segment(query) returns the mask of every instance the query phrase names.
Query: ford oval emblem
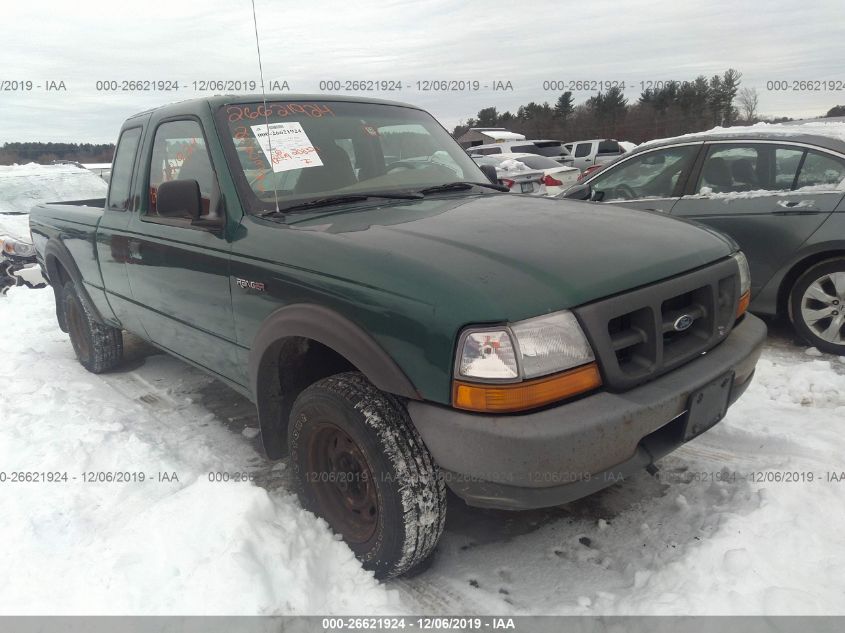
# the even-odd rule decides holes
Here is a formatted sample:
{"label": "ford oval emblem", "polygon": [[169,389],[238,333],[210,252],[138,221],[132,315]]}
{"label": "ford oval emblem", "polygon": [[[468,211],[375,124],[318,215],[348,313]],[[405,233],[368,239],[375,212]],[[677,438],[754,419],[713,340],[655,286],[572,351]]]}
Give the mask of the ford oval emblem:
{"label": "ford oval emblem", "polygon": [[692,326],[694,322],[694,318],[687,314],[685,314],[675,319],[673,326],[675,330],[679,332],[684,331],[688,329]]}

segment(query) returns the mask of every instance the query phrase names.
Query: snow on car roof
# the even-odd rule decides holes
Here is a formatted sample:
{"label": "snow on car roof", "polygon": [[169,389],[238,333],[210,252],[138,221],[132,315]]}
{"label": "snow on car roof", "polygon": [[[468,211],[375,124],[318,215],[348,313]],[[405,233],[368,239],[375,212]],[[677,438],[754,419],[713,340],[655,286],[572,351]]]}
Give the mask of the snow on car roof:
{"label": "snow on car roof", "polygon": [[518,141],[525,140],[525,136],[521,134],[516,133],[509,131],[495,131],[491,130],[482,132],[485,136],[487,136],[496,140],[513,140]]}
{"label": "snow on car roof", "polygon": [[824,144],[839,151],[845,151],[845,121],[836,120],[828,122],[821,120],[810,120],[805,122],[797,121],[782,123],[768,123],[762,122],[747,126],[715,127],[709,131],[696,132],[678,136],[651,140],[640,145],[637,149],[683,140],[703,140],[715,138],[747,137],[764,139],[783,137],[810,136],[835,142]]}

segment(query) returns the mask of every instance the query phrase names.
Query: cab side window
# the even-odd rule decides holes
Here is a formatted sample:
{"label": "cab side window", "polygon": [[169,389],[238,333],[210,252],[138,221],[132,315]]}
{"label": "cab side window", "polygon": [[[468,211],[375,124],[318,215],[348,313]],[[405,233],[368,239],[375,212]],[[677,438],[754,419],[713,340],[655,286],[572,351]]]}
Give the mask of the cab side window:
{"label": "cab side window", "polygon": [[592,147],[592,143],[580,143],[575,146],[574,157],[585,157],[590,155]]}
{"label": "cab side window", "polygon": [[198,122],[192,120],[167,121],[157,128],[153,144],[148,192],[149,197],[147,215],[157,216],[156,200],[158,187],[161,183],[176,180],[196,180],[199,185],[202,201],[202,215],[208,215],[215,186],[215,176],[201,128]]}
{"label": "cab side window", "polygon": [[136,154],[141,136],[141,128],[137,127],[126,130],[121,134],[116,151],[109,188],[107,205],[109,209],[122,211],[127,210],[131,207],[131,183]]}

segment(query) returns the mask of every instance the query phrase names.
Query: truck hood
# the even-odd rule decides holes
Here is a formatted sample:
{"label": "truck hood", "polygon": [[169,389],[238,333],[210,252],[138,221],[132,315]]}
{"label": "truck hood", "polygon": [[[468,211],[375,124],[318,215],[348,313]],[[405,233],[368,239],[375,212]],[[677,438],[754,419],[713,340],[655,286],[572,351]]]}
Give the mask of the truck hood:
{"label": "truck hood", "polygon": [[[291,215],[286,224],[300,236],[296,241],[305,249],[314,249],[311,269],[435,305],[462,303],[475,306],[479,314],[468,318],[515,320],[560,309],[570,308],[686,272],[730,255],[736,249],[727,238],[704,227],[650,212],[610,205],[508,194],[486,194],[432,198],[349,208],[309,216]],[[307,244],[306,233],[332,244]]]}

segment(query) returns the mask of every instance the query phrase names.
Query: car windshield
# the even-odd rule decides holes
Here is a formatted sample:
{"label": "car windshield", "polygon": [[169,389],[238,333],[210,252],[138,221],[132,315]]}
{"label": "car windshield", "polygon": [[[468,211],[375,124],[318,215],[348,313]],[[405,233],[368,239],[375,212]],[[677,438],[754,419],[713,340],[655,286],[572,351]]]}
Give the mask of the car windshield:
{"label": "car windshield", "polygon": [[330,197],[409,192],[460,181],[486,183],[487,179],[474,162],[431,115],[414,108],[382,104],[336,101],[272,101],[266,107],[261,103],[232,104],[220,107],[217,116],[228,158],[238,188],[249,212],[260,213],[275,209],[277,198],[280,209]]}

